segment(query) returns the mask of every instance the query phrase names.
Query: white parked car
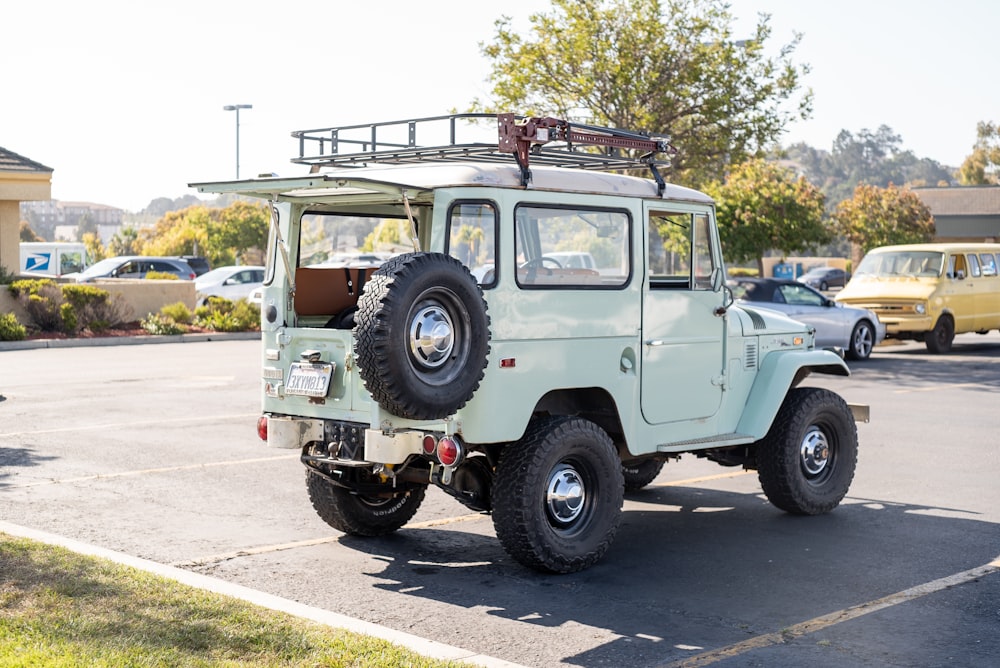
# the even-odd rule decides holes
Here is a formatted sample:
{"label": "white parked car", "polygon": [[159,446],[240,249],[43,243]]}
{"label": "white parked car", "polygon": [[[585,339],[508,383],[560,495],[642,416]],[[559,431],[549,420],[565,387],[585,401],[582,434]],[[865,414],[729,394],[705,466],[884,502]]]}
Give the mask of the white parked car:
{"label": "white parked car", "polygon": [[196,304],[200,306],[206,304],[209,296],[217,296],[234,301],[248,298],[255,289],[261,287],[265,268],[261,266],[225,266],[214,269],[203,274],[195,279]]}
{"label": "white parked car", "polygon": [[842,348],[849,359],[864,360],[869,357],[874,347],[884,340],[887,329],[875,313],[866,309],[845,306],[828,298],[816,290],[802,283],[789,279],[768,279],[739,277],[728,281],[736,299],[747,306],[765,308],[779,312],[815,328],[816,346],[821,348],[832,346]]}

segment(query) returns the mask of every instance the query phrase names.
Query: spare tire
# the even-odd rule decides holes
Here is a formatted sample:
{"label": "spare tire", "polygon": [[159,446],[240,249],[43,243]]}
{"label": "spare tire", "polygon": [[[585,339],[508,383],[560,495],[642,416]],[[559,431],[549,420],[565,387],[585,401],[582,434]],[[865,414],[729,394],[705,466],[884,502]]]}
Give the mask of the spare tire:
{"label": "spare tire", "polygon": [[383,409],[400,417],[418,420],[440,419],[452,414],[471,399],[484,375],[489,350],[490,322],[484,297],[476,280],[462,263],[450,256],[438,253],[409,253],[389,259],[369,279],[360,298],[353,331],[357,364],[366,388]]}

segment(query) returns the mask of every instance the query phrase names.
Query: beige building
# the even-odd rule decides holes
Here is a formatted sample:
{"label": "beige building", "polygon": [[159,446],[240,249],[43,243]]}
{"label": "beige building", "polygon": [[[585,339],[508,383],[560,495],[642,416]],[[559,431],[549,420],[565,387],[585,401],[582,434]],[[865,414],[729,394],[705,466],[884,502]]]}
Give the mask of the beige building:
{"label": "beige building", "polygon": [[0,147],[0,265],[11,273],[17,273],[19,265],[19,245],[20,201],[51,200],[51,182],[53,169],[4,148]]}

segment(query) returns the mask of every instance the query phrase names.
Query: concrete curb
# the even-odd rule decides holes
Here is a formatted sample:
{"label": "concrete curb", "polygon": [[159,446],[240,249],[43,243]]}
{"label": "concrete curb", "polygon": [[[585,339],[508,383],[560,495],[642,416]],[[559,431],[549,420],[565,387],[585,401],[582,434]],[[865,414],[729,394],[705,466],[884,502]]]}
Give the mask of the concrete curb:
{"label": "concrete curb", "polygon": [[23,341],[0,341],[0,351],[52,348],[92,347],[101,346],[199,342],[212,341],[235,340],[260,340],[261,332],[221,332],[169,335],[160,335],[55,339],[42,339]]}
{"label": "concrete curb", "polygon": [[385,640],[407,648],[426,657],[442,660],[463,662],[488,668],[523,668],[527,667],[413,635],[376,624],[310,606],[204,575],[80,542],[61,536],[5,522],[0,519],[0,533],[62,547],[78,553],[105,559],[176,581],[183,584],[245,601],[259,606],[289,614],[333,627]]}

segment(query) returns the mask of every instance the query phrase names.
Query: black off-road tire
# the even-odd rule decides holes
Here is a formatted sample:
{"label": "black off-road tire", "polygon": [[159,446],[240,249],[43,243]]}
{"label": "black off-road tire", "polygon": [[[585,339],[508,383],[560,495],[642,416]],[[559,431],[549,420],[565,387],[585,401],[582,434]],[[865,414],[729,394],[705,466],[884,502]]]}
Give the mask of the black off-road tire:
{"label": "black off-road tire", "polygon": [[651,459],[644,459],[622,464],[622,469],[624,480],[625,491],[627,492],[639,490],[650,484],[659,474],[662,470],[665,463],[663,460]]}
{"label": "black off-road tire", "polygon": [[489,352],[490,322],[482,292],[476,280],[462,263],[450,256],[438,253],[409,253],[391,258],[377,270],[366,284],[358,305],[353,332],[359,372],[368,390],[383,409],[397,416],[418,420],[441,419],[454,413],[471,399],[483,378]]}
{"label": "black off-road tire", "polygon": [[850,409],[840,396],[826,389],[806,387],[790,389],[768,433],[757,445],[758,477],[767,498],[775,506],[791,514],[812,515],[825,513],[835,508],[846,495],[855,474],[858,452],[857,429]]}
{"label": "black off-road tire", "polygon": [[509,555],[524,566],[547,573],[571,573],[587,568],[600,560],[611,545],[621,520],[624,486],[621,462],[610,437],[595,424],[580,418],[555,417],[535,420],[521,440],[505,447],[498,462],[492,494],[493,520],[498,538]]}
{"label": "black off-road tire", "polygon": [[389,534],[399,529],[413,517],[424,499],[426,487],[418,487],[386,497],[378,496],[365,497],[352,492],[307,469],[306,479],[309,498],[318,515],[329,525],[337,530],[350,535],[371,537]]}
{"label": "black off-road tire", "polygon": [[928,351],[935,354],[944,354],[951,351],[952,346],[955,334],[953,321],[949,315],[941,315],[933,329],[925,335],[924,341]]}
{"label": "black off-road tire", "polygon": [[847,355],[849,359],[860,361],[867,360],[870,356],[875,344],[876,331],[872,323],[867,320],[861,320],[855,326],[852,332]]}

